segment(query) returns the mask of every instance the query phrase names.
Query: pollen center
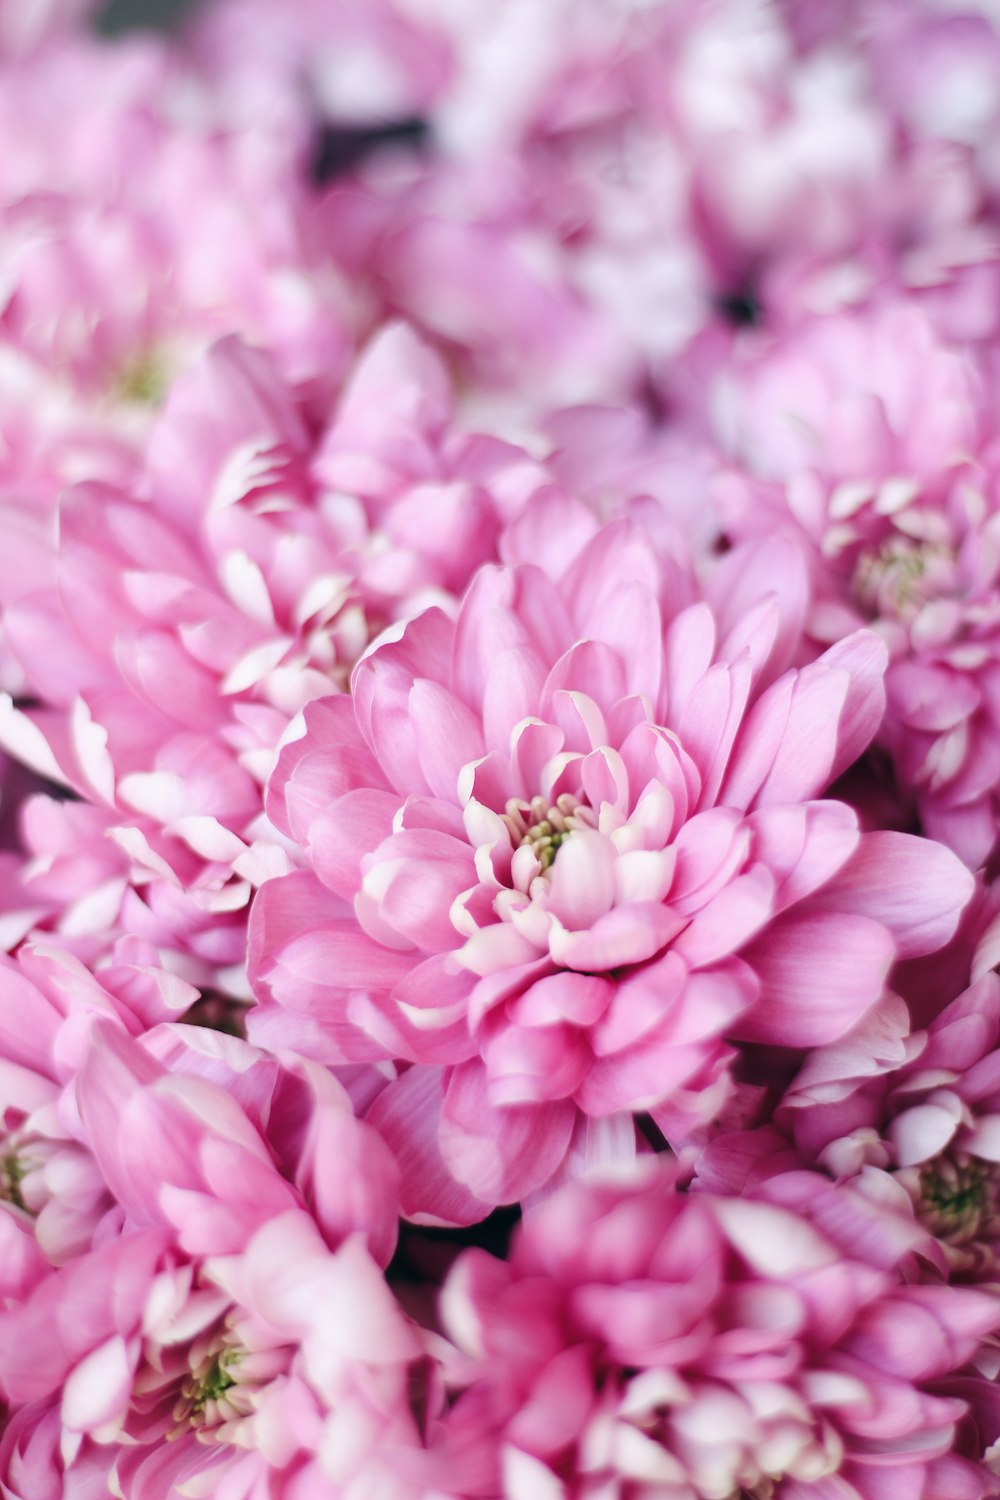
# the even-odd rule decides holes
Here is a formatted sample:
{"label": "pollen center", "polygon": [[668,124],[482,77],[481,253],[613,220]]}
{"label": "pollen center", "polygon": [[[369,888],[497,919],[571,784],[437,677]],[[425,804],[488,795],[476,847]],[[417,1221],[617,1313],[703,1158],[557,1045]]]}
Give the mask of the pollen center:
{"label": "pollen center", "polygon": [[919,1181],[921,1218],[936,1235],[957,1244],[980,1238],[995,1210],[997,1180],[996,1169],[989,1164],[961,1153],[942,1155],[922,1169]]}
{"label": "pollen center", "polygon": [[858,602],[870,616],[891,615],[906,618],[916,614],[930,598],[949,592],[953,559],[948,550],[942,546],[895,536],[880,547],[865,551],[858,561],[853,580],[853,589]]}
{"label": "pollen center", "polygon": [[509,799],[503,816],[516,847],[531,847],[543,873],[551,867],[561,846],[574,831],[596,826],[593,811],[572,794],[562,793],[552,805],[541,796],[536,796],[529,802],[519,799]]}
{"label": "pollen center", "polygon": [[250,1391],[244,1388],[238,1369],[244,1353],[240,1347],[217,1337],[207,1346],[192,1348],[190,1373],[181,1385],[179,1397],[173,1409],[173,1418],[176,1425],[171,1435],[175,1437],[192,1428],[205,1440],[211,1440],[223,1426],[239,1420],[247,1414]]}
{"label": "pollen center", "polygon": [[25,1212],[29,1211],[23,1196],[21,1185],[27,1173],[27,1168],[21,1158],[15,1150],[9,1149],[0,1158],[0,1200],[9,1203]]}

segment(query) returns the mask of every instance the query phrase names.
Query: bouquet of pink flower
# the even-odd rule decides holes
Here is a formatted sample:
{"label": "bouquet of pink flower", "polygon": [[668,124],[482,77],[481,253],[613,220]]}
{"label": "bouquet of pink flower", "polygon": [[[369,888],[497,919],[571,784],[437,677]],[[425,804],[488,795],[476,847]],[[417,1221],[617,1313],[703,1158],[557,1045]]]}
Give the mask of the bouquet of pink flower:
{"label": "bouquet of pink flower", "polygon": [[0,838],[0,1498],[28,1500],[980,1500],[1000,1496],[1000,12],[989,0],[204,0],[166,30],[130,26],[127,5],[0,3]]}

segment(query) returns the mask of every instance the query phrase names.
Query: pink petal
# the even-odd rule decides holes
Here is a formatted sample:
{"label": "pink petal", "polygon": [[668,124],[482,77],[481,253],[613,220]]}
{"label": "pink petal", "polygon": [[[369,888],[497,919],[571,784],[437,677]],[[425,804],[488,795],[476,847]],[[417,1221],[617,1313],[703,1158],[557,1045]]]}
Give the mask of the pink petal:
{"label": "pink petal", "polygon": [[504,1203],[519,1200],[544,1185],[562,1163],[572,1135],[577,1109],[567,1100],[542,1105],[493,1108],[489,1101],[487,1076],[480,1061],[471,1061],[453,1069],[446,1086],[440,1131],[441,1154],[453,1175],[487,1203]]}
{"label": "pink petal", "polygon": [[615,908],[599,918],[588,931],[570,932],[554,924],[549,939],[550,956],[560,966],[581,972],[603,973],[611,969],[642,962],[654,956],[686,925],[686,920],[666,906],[647,903],[634,903],[624,907]]}
{"label": "pink petal", "polygon": [[736,952],[768,922],[774,913],[775,882],[769,871],[758,866],[733,880],[695,914],[687,928],[675,939],[674,949],[690,968],[700,968]]}
{"label": "pink petal", "polygon": [[403,1214],[415,1223],[450,1225],[474,1224],[489,1214],[491,1203],[475,1196],[445,1165],[438,1137],[443,1095],[442,1072],[437,1067],[415,1066],[385,1087],[367,1112],[366,1121],[376,1129],[395,1156],[400,1172],[400,1201]]}
{"label": "pink petal", "polygon": [[611,981],[595,975],[561,972],[538,979],[508,1005],[508,1014],[521,1026],[544,1026],[565,1020],[580,1026],[592,1025],[603,1014],[616,990]]}
{"label": "pink petal", "polygon": [[428,786],[434,794],[448,800],[458,801],[458,774],[465,765],[480,758],[486,752],[480,720],[456,696],[437,684],[427,680],[417,680],[409,694],[409,714],[416,740],[417,755]]}
{"label": "pink petal", "polygon": [[585,829],[573,833],[559,848],[549,874],[549,887],[545,897],[545,908],[553,913],[567,929],[577,931],[590,927],[611,908],[615,897],[615,875],[616,851],[609,838],[595,831]]}
{"label": "pink petal", "polygon": [[350,791],[332,801],[311,824],[309,834],[310,863],[321,881],[332,890],[350,900],[362,883],[360,865],[365,854],[373,850],[391,833],[393,818],[399,806],[399,799],[396,793],[365,787]]}
{"label": "pink petal", "polygon": [[947,1146],[954,1136],[961,1122],[961,1105],[957,1097],[951,1096],[938,1102],[928,1102],[903,1111],[891,1123],[887,1134],[896,1147],[898,1166],[905,1167],[923,1162],[936,1155]]}
{"label": "pink petal", "polygon": [[879,924],[861,916],[819,912],[799,914],[793,910],[742,951],[742,957],[761,978],[761,996],[754,1008],[740,1020],[733,1033],[739,1040],[761,1042],[777,1046],[810,1047],[834,1041],[843,1036],[878,998],[895,954],[891,935]]}
{"label": "pink petal", "polygon": [[853,912],[878,920],[893,933],[901,959],[935,952],[953,936],[960,916],[972,896],[975,885],[972,875],[952,851],[928,839],[891,831],[881,831],[864,834],[856,852],[813,901],[815,909]]}

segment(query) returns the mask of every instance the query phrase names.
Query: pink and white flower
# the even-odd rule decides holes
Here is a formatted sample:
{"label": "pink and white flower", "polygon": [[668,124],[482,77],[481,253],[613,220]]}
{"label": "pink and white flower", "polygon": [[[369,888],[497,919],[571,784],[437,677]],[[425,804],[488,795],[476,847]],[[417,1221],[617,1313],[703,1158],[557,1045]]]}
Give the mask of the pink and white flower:
{"label": "pink and white flower", "polygon": [[800,541],[809,562],[815,597],[808,628],[818,643],[833,640],[870,621],[889,647],[888,708],[882,736],[927,833],[950,844],[974,868],[988,860],[995,841],[1000,742],[995,659],[1000,628],[996,429],[990,411],[992,381],[976,357],[939,339],[927,318],[912,307],[894,304],[875,315],[814,320],[788,339],[750,354],[724,377],[729,408],[720,423],[725,442],[770,488],[732,478],[726,492],[727,519],[737,537],[775,529]]}
{"label": "pink and white flower", "polygon": [[326,429],[319,435],[267,356],[232,339],[221,342],[172,390],[150,440],[145,475],[128,494],[91,483],[71,489],[60,504],[58,543],[50,542],[47,567],[10,568],[0,582],[6,635],[39,711],[4,710],[0,734],[12,751],[44,776],[67,785],[91,806],[57,805],[38,798],[25,809],[22,835],[33,857],[17,908],[59,928],[68,941],[124,928],[156,942],[197,983],[239,990],[246,907],[255,884],[288,863],[263,818],[261,786],[290,717],[311,699],[345,686],[356,659],[383,624],[461,590],[480,562],[495,557],[501,530],[549,480],[543,467],[509,443],[464,432],[454,422],[452,391],[440,361],[400,324],[384,331],[364,354]]}
{"label": "pink and white flower", "polygon": [[295,1035],[295,1045],[328,1062],[395,1057],[415,1064],[381,1094],[370,1115],[404,1162],[404,1210],[462,1221],[542,1187],[571,1155],[632,1150],[631,1112],[649,1111],[672,1140],[721,1108],[733,1041],[803,1049],[844,1035],[878,998],[895,957],[933,950],[949,936],[972,890],[971,879],[945,848],[890,832],[863,836],[849,807],[816,799],[867,743],[882,717],[882,648],[859,632],[804,669],[788,671],[805,601],[793,551],[766,547],[732,554],[715,573],[709,598],[692,602],[682,557],[652,550],[649,532],[622,522],[597,533],[554,578],[533,565],[480,571],[453,621],[432,609],[371,650],[354,673],[353,698],[326,699],[307,708],[301,735],[285,746],[268,789],[269,816],[302,849],[307,869],[264,884],[252,912],[250,969],[259,1004],[250,1017],[251,1035]]}
{"label": "pink and white flower", "polygon": [[38,1402],[58,1410],[60,1453],[70,1485],[91,1471],[95,1444],[116,1449],[114,1485],[126,1496],[173,1492],[255,1493],[258,1484],[314,1485],[312,1493],[337,1496],[400,1468],[402,1496],[410,1449],[419,1453],[423,1440],[409,1403],[410,1368],[427,1358],[421,1336],[400,1313],[379,1269],[391,1255],[396,1229],[396,1167],[374,1130],[355,1119],[347,1095],[326,1071],[291,1060],[287,1068],[233,1039],[168,1026],[150,1034],[144,1047],[102,1022],[93,1032],[71,1094],[81,1138],[115,1206],[116,1225],[0,1314],[0,1385],[15,1408],[34,1406],[44,1427],[52,1420]]}
{"label": "pink and white flower", "polygon": [[995,1493],[995,1476],[985,1460],[1000,1427],[1000,1413],[982,1345],[1000,1323],[1000,1307],[990,1294],[938,1284],[904,1285],[893,1270],[869,1264],[854,1245],[811,1223],[808,1206],[677,1191],[676,1170],[659,1162],[631,1178],[571,1186],[527,1214],[506,1264],[474,1249],[460,1257],[443,1292],[445,1324],[466,1358],[462,1395],[449,1419],[457,1472],[478,1447],[480,1467],[463,1494],[514,1499],[530,1493],[562,1500],[630,1492],[689,1500],[726,1500],[737,1495],[793,1500],[836,1495],[844,1500],[876,1500],[893,1492],[924,1500],[946,1494],[975,1499]]}

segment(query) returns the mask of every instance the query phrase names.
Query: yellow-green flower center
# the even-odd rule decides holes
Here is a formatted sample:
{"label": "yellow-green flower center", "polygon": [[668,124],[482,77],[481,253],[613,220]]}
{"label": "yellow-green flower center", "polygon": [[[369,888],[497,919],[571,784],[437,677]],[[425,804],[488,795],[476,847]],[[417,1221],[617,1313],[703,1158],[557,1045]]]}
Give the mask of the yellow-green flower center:
{"label": "yellow-green flower center", "polygon": [[511,799],[507,802],[503,816],[515,847],[531,847],[543,873],[551,867],[562,845],[575,830],[594,827],[594,814],[572,794],[563,793],[550,805],[543,796],[536,796],[529,802],[519,799]]}
{"label": "yellow-green flower center", "polygon": [[866,550],[860,557],[854,573],[853,588],[859,603],[872,616],[891,614],[910,616],[916,613],[938,589],[935,585],[951,561],[947,548],[928,542],[922,542],[901,536],[893,536],[879,547]]}
{"label": "yellow-green flower center", "polygon": [[919,1211],[922,1219],[935,1234],[954,1243],[964,1243],[979,1237],[995,1211],[996,1193],[996,1172],[991,1165],[963,1153],[946,1153],[927,1164],[921,1171],[919,1179]]}
{"label": "yellow-green flower center", "polygon": [[114,393],[118,399],[140,405],[157,406],[165,394],[168,382],[168,375],[162,359],[152,352],[139,353],[119,371],[114,383]]}
{"label": "yellow-green flower center", "polygon": [[28,1170],[24,1162],[16,1151],[8,1149],[0,1159],[0,1201],[7,1202],[25,1212],[29,1211],[21,1190],[21,1184]]}

